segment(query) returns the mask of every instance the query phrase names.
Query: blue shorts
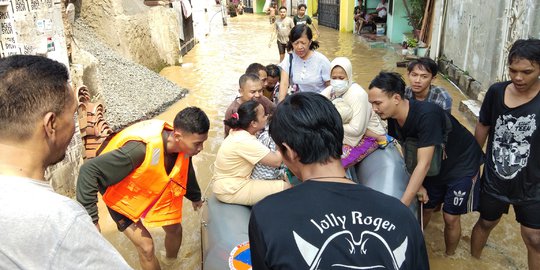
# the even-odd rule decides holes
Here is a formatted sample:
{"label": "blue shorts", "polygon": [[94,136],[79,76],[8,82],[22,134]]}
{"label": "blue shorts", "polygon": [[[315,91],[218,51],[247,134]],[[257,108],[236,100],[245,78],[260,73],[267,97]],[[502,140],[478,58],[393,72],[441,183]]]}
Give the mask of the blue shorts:
{"label": "blue shorts", "polygon": [[465,214],[469,212],[478,210],[480,190],[480,182],[478,178],[473,184],[473,179],[476,175],[456,178],[443,185],[439,185],[427,182],[422,185],[426,188],[429,197],[429,201],[424,206],[425,209],[435,209],[439,204],[443,203],[443,211],[449,214],[456,215]]}

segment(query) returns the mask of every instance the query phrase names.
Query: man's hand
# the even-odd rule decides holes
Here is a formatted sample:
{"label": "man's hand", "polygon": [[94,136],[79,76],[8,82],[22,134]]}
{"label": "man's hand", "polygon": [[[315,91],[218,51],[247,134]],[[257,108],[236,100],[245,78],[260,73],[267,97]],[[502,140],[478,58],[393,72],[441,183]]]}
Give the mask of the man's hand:
{"label": "man's hand", "polygon": [[421,186],[417,193],[417,197],[420,202],[425,204],[426,203],[429,201],[429,196],[428,198],[427,190],[422,186]]}
{"label": "man's hand", "polygon": [[204,201],[202,200],[198,200],[200,201],[193,201],[192,204],[194,210],[196,211],[200,208],[202,207]]}

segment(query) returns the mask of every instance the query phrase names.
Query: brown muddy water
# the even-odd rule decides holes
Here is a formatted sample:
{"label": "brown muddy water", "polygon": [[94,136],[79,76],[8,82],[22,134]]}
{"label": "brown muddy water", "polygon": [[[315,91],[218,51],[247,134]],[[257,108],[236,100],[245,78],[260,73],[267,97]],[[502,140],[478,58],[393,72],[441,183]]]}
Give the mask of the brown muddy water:
{"label": "brown muddy water", "polygon": [[[208,141],[204,145],[204,150],[193,159],[201,189],[204,192],[210,182],[216,153],[223,139],[223,119],[225,110],[235,97],[238,87],[238,79],[250,63],[257,62],[265,65],[278,62],[279,58],[277,47],[275,43],[268,47],[271,29],[266,16],[246,14],[229,20],[229,25],[223,28],[218,21],[213,23],[210,34],[204,38],[184,57],[182,66],[169,67],[162,70],[161,75],[183,87],[190,89],[190,94],[157,118],[172,121],[177,112],[187,106],[199,106],[209,115],[211,123]],[[454,256],[444,256],[443,221],[440,213],[435,213],[425,233],[425,237],[431,269],[527,269],[526,249],[521,239],[519,227],[512,212],[504,217],[491,234],[481,260],[471,259],[469,246],[472,227],[478,218],[477,212],[462,216],[462,239]],[[319,51],[324,54],[331,60],[338,56],[348,57],[353,65],[354,80],[366,89],[370,81],[380,70],[395,71],[406,76],[406,68],[396,68],[396,62],[401,61],[401,57],[391,49],[379,48],[371,48],[367,42],[350,33],[340,33],[334,29],[319,27],[321,34]],[[188,200],[185,200],[183,224],[184,228],[184,237],[178,263],[170,269],[201,269],[200,220],[202,213],[193,211]],[[118,232],[105,210],[101,208],[101,226],[104,234],[135,269],[140,269],[135,249],[123,234]],[[458,119],[472,128],[458,111],[459,102],[465,97],[450,83],[439,76],[434,83],[444,87],[451,91],[454,101],[452,112]],[[163,250],[163,230],[159,228],[150,230],[155,240],[157,253]]]}

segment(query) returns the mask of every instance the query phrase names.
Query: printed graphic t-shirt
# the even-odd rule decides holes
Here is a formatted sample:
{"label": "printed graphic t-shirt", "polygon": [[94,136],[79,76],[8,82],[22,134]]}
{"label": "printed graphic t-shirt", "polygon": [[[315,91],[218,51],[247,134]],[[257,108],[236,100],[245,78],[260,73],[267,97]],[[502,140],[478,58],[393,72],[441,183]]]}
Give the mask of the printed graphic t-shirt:
{"label": "printed graphic t-shirt", "polygon": [[307,181],[295,187],[267,197],[253,207],[249,227],[250,246],[253,269],[331,269],[337,266],[343,266],[339,269],[372,269],[378,267],[388,269],[429,269],[427,254],[421,230],[411,211],[396,199],[358,184],[353,184]]}
{"label": "printed graphic t-shirt", "polygon": [[295,15],[293,19],[295,25],[302,24],[306,24],[311,25],[312,23],[312,22],[311,18],[307,15],[305,15],[301,18],[297,15]]}
{"label": "printed graphic t-shirt", "polygon": [[540,120],[540,94],[527,103],[514,108],[507,107],[504,103],[505,88],[512,82],[507,81],[492,85],[487,92],[480,111],[479,122],[490,127],[489,131],[484,172],[484,191],[493,196],[508,203],[519,204],[540,201],[540,153],[540,134],[537,127]]}
{"label": "printed graphic t-shirt", "polygon": [[277,34],[277,41],[283,44],[287,44],[290,31],[295,25],[293,21],[290,17],[285,17],[284,19],[278,18],[275,23]]}

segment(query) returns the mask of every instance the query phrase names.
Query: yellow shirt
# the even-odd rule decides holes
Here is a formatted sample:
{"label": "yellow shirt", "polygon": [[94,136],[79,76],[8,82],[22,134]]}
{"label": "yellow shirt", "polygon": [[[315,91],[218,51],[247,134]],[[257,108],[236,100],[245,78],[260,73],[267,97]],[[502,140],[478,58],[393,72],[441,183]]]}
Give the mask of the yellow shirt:
{"label": "yellow shirt", "polygon": [[213,192],[217,194],[233,194],[250,181],[250,176],[255,165],[270,152],[270,149],[257,140],[255,136],[244,130],[231,130],[230,134],[223,142],[217,153],[216,160],[214,166],[214,177]]}

